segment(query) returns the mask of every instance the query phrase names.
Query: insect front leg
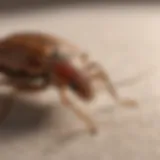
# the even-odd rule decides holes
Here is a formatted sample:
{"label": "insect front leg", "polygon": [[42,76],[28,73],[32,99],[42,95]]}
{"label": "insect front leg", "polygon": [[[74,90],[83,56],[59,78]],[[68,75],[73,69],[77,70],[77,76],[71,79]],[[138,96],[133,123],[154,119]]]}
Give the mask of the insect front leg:
{"label": "insect front leg", "polygon": [[129,106],[136,106],[137,104],[137,102],[133,100],[129,99],[124,99],[120,98],[120,97],[117,92],[114,86],[111,81],[110,77],[105,73],[99,64],[95,63],[94,62],[90,63],[87,64],[87,59],[85,56],[86,59],[84,59],[86,63],[84,67],[84,70],[88,72],[89,75],[89,72],[93,71],[95,72],[91,75],[91,79],[92,81],[94,80],[98,80],[98,81],[100,80],[104,85],[106,90],[107,90],[117,103],[122,105]]}
{"label": "insect front leg", "polygon": [[91,79],[96,80],[102,80],[100,81],[104,84],[105,88],[114,99],[117,103],[122,105],[129,106],[136,106],[137,104],[137,102],[133,100],[129,99],[124,99],[120,98],[120,97],[117,92],[115,88],[111,82],[109,77],[101,73],[97,73],[91,77],[93,78]]}
{"label": "insect front leg", "polygon": [[93,134],[97,132],[97,128],[96,128],[95,124],[91,118],[87,115],[82,110],[77,107],[71,102],[67,96],[66,89],[67,88],[62,88],[64,87],[60,88],[60,94],[61,102],[67,107],[73,111],[79,119],[83,121],[87,126],[88,129],[91,134]]}

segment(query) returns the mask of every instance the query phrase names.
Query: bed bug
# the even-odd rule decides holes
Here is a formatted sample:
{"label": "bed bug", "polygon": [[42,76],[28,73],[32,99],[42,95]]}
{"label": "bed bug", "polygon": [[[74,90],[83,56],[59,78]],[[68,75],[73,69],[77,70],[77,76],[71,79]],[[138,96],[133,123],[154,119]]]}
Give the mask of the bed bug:
{"label": "bed bug", "polygon": [[[108,90],[111,95],[118,104],[129,105],[136,105],[136,102],[130,99],[121,99],[116,91],[115,87],[112,84],[108,74],[106,74],[102,68],[98,63],[90,61],[88,54],[84,53],[74,53],[70,54],[70,56],[62,52],[60,48],[65,45],[76,50],[76,47],[61,39],[51,35],[43,33],[24,32],[22,33],[17,33],[9,35],[1,39],[0,44],[0,72],[8,78],[3,82],[12,86],[13,90],[10,101],[8,101],[8,105],[4,107],[0,115],[1,121],[5,119],[11,109],[12,99],[18,92],[27,92],[25,91],[34,92],[43,90],[50,85],[56,87],[59,93],[61,101],[64,105],[72,110],[86,125],[88,129],[91,133],[95,133],[98,129],[91,118],[74,104],[68,96],[66,92],[68,88],[74,93],[83,101],[89,102],[93,99],[95,94],[95,90],[93,89],[92,82],[97,80],[101,81],[104,85],[104,89]],[[70,60],[74,61],[74,57],[78,57],[83,66],[81,70],[73,65]],[[37,82],[41,79],[40,83]]]}

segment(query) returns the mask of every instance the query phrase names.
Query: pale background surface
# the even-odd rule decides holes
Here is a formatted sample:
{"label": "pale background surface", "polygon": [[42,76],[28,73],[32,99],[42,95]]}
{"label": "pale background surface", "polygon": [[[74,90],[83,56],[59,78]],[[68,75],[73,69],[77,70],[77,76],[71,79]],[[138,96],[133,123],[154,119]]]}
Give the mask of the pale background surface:
{"label": "pale background surface", "polygon": [[[64,108],[66,107],[55,105],[59,102],[55,91],[49,90],[32,98],[40,103],[32,104],[21,102],[15,102],[15,107],[11,115],[2,128],[0,134],[0,160],[29,160],[33,159],[40,160],[101,160],[160,160],[160,102],[159,98],[160,94],[160,75],[158,72],[160,68],[159,62],[160,54],[160,11],[158,7],[120,7],[103,5],[93,6],[86,6],[86,7],[46,9],[33,12],[9,15],[5,14],[0,15],[0,31],[1,36],[17,31],[28,30],[36,30],[58,35],[78,45],[83,50],[87,50],[93,60],[95,59],[107,69],[121,96],[136,99],[139,103],[139,107],[135,108],[125,108],[116,106],[108,94],[104,95],[100,94],[90,107],[86,107],[86,112],[90,113],[96,122],[106,122],[106,124],[100,125],[98,135],[94,137],[90,137],[87,132],[82,132],[78,135],[73,133],[76,128],[84,128],[85,126],[69,111]],[[118,84],[127,78],[131,78],[144,71],[153,67],[154,73],[147,77],[130,85],[122,86]],[[67,133],[62,133],[62,129],[66,131]]]}

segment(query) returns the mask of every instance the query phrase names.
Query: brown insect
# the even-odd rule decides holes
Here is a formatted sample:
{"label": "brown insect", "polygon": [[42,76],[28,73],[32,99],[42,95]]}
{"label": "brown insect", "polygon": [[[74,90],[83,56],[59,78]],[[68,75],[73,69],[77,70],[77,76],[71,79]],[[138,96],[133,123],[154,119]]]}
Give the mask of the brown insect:
{"label": "brown insect", "polygon": [[[81,53],[73,53],[69,54],[65,53],[62,53],[62,46],[67,46],[67,47],[76,51],[77,48],[64,41],[60,39],[46,34],[40,33],[16,33],[3,38],[0,42],[0,72],[8,78],[1,84],[11,85],[13,87],[13,91],[10,97],[10,101],[8,101],[8,105],[4,107],[1,111],[1,121],[5,119],[11,108],[12,101],[14,96],[19,92],[34,92],[46,89],[49,85],[53,85],[58,89],[61,101],[64,105],[69,108],[84,122],[91,133],[93,133],[97,130],[95,125],[91,118],[87,115],[74,104],[68,97],[66,92],[68,88],[71,90],[84,101],[91,101],[94,97],[95,94],[92,82],[97,80],[102,82],[104,85],[104,89],[108,90],[112,97],[115,99],[116,103],[126,105],[136,105],[135,101],[127,99],[123,100],[119,97],[110,80],[109,76],[103,70],[100,65],[94,62],[90,62],[87,54]],[[73,65],[72,60],[77,56],[84,68],[79,69]]]}

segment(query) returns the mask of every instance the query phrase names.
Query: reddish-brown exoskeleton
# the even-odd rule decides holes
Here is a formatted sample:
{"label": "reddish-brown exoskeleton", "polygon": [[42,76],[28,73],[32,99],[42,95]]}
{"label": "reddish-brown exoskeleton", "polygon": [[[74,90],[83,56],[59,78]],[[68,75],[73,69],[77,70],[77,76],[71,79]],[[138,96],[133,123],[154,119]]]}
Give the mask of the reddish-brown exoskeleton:
{"label": "reddish-brown exoskeleton", "polygon": [[[73,48],[75,47],[62,40],[58,38],[52,37],[46,34],[38,33],[17,33],[1,39],[0,44],[0,72],[5,75],[6,75],[7,79],[5,82],[13,87],[14,94],[15,96],[15,91],[38,91],[44,89],[50,85],[54,85],[58,89],[59,93],[62,103],[73,111],[81,120],[85,122],[90,132],[96,132],[96,127],[92,120],[83,111],[76,107],[67,96],[66,92],[67,88],[72,90],[76,94],[83,100],[88,101],[92,100],[94,97],[94,92],[92,84],[92,81],[97,80],[101,80],[105,87],[113,97],[117,103],[127,105],[135,105],[135,102],[129,99],[123,100],[119,97],[114,88],[108,76],[97,63],[93,62],[89,62],[88,55],[86,54],[71,54],[71,57],[67,57],[67,54],[62,53],[61,48],[64,45]],[[78,56],[83,65],[83,69],[80,70],[74,66],[71,62],[71,60],[74,56]],[[6,117],[10,110],[12,101],[10,100],[9,106],[5,106],[0,115],[1,121]],[[94,70],[95,71],[92,75],[90,72]],[[41,83],[38,83],[40,79],[41,79]],[[13,98],[13,93],[10,97]]]}

